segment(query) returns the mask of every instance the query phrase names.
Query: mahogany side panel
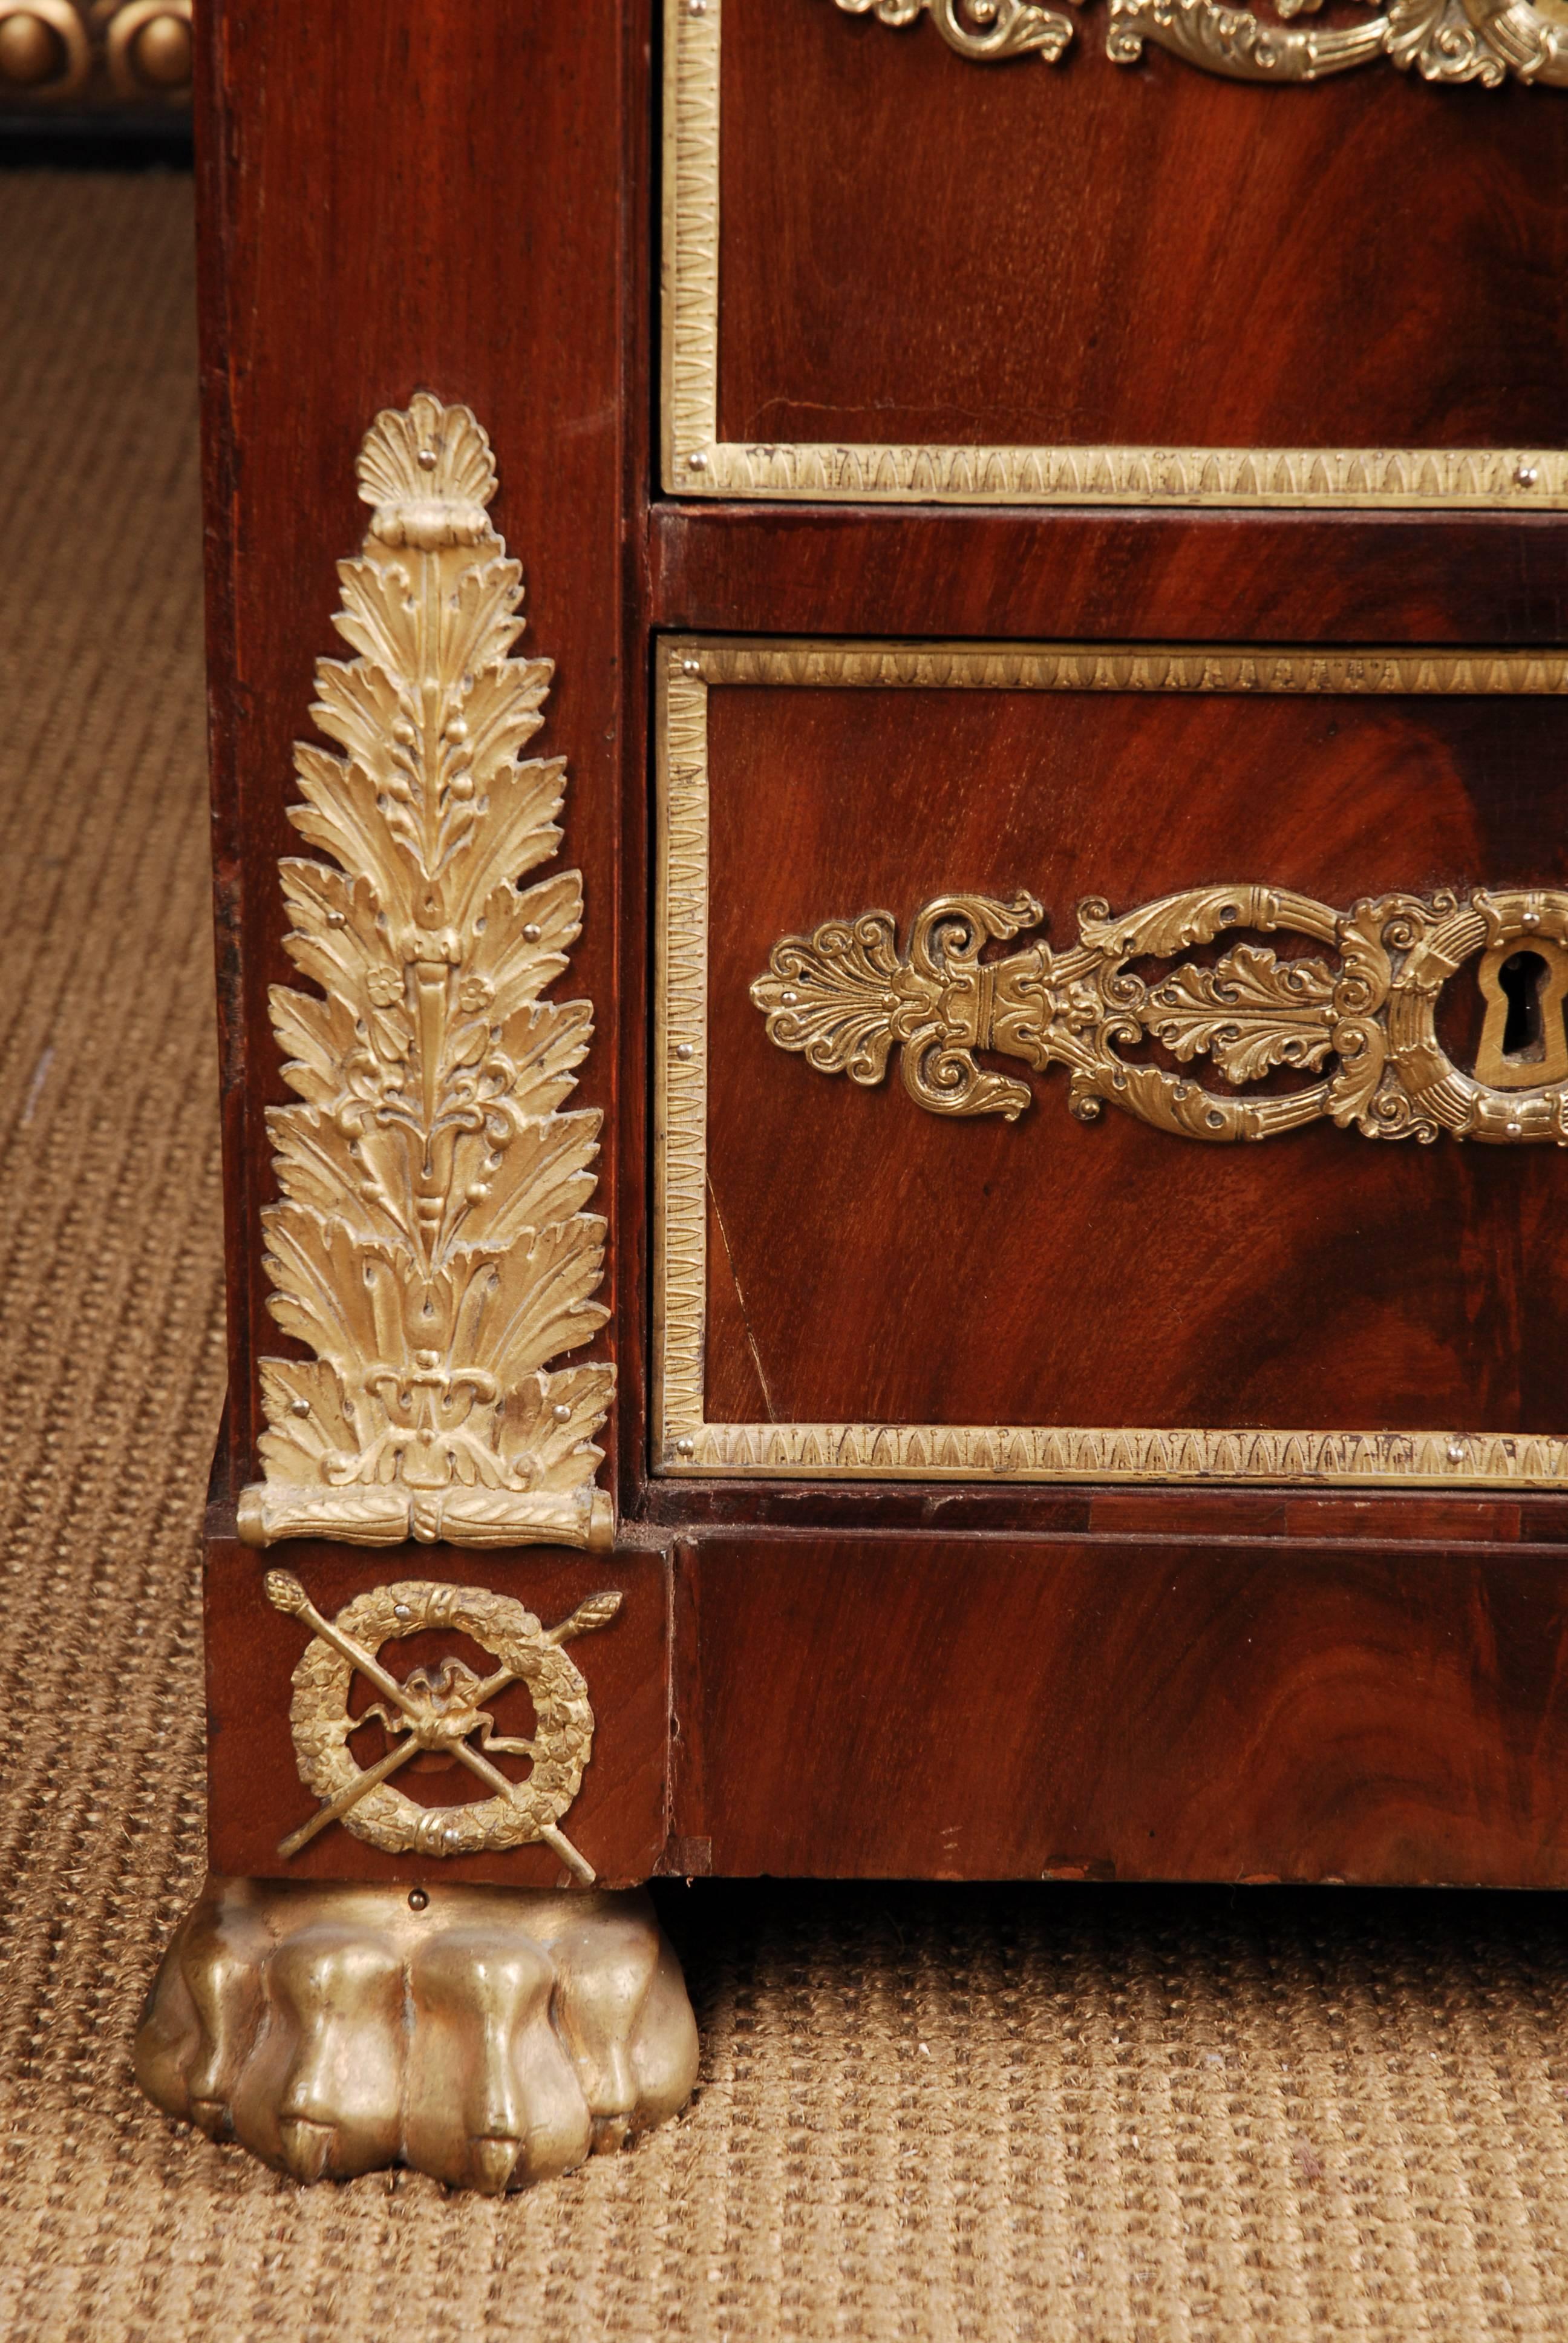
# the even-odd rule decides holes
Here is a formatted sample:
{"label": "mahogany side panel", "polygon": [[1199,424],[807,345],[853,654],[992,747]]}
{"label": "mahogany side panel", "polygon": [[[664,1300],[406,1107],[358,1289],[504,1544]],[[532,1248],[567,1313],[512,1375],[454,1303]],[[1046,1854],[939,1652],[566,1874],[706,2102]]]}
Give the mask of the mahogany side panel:
{"label": "mahogany side panel", "polygon": [[722,25],[719,437],[739,441],[1349,447],[1546,446],[1561,439],[1561,384],[1568,359],[1568,283],[1562,267],[1560,193],[1568,172],[1568,109],[1537,88],[1436,87],[1386,63],[1305,88],[1251,86],[1209,75],[1153,49],[1131,70],[1104,57],[1105,10],[1087,10],[1067,62],[975,65],[954,56],[926,22],[900,32],[819,0],[728,0]]}
{"label": "mahogany side panel", "polygon": [[[623,1605],[609,1624],[573,1642],[569,1654],[586,1682],[597,1725],[582,1789],[560,1825],[607,1885],[631,1884],[649,1875],[667,1837],[668,1563],[657,1553],[589,1556],[541,1548],[457,1555],[447,1547],[368,1554],[321,1544],[292,1542],[275,1559],[299,1578],[317,1607],[328,1621],[354,1596],[377,1585],[431,1578],[494,1591],[520,1602],[548,1630],[592,1594],[619,1589]],[[208,1540],[206,1619],[210,1866],[230,1875],[360,1880],[417,1879],[540,1887],[571,1885],[558,1856],[540,1844],[482,1855],[423,1856],[384,1853],[332,1824],[293,1857],[280,1858],[278,1843],[317,1812],[320,1801],[301,1781],[289,1725],[292,1674],[310,1642],[310,1630],[267,1603],[261,1556],[220,1535]],[[423,1805],[462,1804],[487,1794],[464,1767],[432,1753],[400,1768],[395,1785]],[[483,1676],[496,1662],[467,1639],[444,1631],[386,1645],[380,1659],[400,1679],[454,1653]],[[525,1688],[514,1684],[493,1703],[497,1735],[527,1737],[535,1722]],[[373,1765],[389,1745],[380,1725],[372,1721],[348,1745],[360,1766]],[[351,1714],[364,1714],[374,1690],[357,1675],[348,1696]],[[527,1775],[527,1758],[498,1759],[511,1779]]]}
{"label": "mahogany side panel", "polygon": [[1568,1562],[1539,1552],[1390,1554],[1287,1544],[719,1536],[678,1549],[674,1863],[726,1875],[1028,1877],[1568,1885]]}
{"label": "mahogany side panel", "polygon": [[[256,1352],[286,1350],[266,1311],[258,1215],[272,1189],[263,1109],[285,1095],[266,1008],[268,986],[291,980],[276,866],[300,844],[284,816],[295,797],[291,742],[309,736],[314,661],[343,649],[333,627],[337,559],[357,551],[368,518],[355,491],[355,454],[367,424],[421,388],[471,406],[492,437],[502,485],[491,515],[525,572],[526,649],[557,662],[537,752],[569,759],[564,858],[584,870],[587,924],[557,995],[591,998],[599,1025],[575,1102],[614,1113],[617,1101],[626,436],[647,437],[626,385],[624,126],[647,96],[630,28],[538,0],[379,0],[376,7],[319,6],[315,0],[216,0],[204,10],[203,211],[209,605],[214,660],[213,778],[218,820],[220,976],[226,1006],[232,1413],[238,1481],[255,1471]],[[598,1208],[615,1216],[616,1155],[600,1156]],[[616,1304],[614,1246],[602,1298]]]}

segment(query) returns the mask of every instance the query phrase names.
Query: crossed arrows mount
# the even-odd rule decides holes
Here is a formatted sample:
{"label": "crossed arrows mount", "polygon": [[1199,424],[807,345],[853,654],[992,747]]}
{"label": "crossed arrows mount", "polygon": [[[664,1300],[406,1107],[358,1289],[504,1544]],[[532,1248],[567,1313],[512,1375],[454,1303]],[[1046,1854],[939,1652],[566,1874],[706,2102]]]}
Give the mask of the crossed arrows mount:
{"label": "crossed arrows mount", "polygon": [[[297,1579],[281,1571],[267,1573],[265,1592],[274,1607],[309,1626],[314,1635],[294,1673],[290,1721],[301,1780],[324,1801],[311,1819],[280,1842],[279,1855],[291,1858],[333,1822],[383,1851],[441,1856],[494,1851],[536,1842],[548,1845],[582,1884],[592,1885],[595,1871],[558,1825],[576,1798],[591,1754],[595,1721],[585,1680],[562,1646],[613,1620],[624,1599],[618,1591],[594,1594],[548,1632],[518,1601],[483,1589],[418,1581],[379,1586],[353,1599],[330,1621],[316,1608]],[[392,1785],[391,1775],[421,1753],[439,1753],[465,1766],[492,1795],[466,1805],[425,1808]],[[462,1632],[494,1654],[499,1665],[483,1679],[456,1654],[397,1679],[377,1656],[385,1644],[433,1629]],[[519,1680],[528,1687],[537,1717],[532,1738],[497,1735],[489,1703]],[[382,1723],[391,1745],[377,1763],[362,1769],[347,1745],[372,1719]],[[383,1697],[358,1715],[349,1713],[349,1691],[357,1673]],[[528,1755],[528,1776],[514,1784],[493,1761],[496,1755]]]}

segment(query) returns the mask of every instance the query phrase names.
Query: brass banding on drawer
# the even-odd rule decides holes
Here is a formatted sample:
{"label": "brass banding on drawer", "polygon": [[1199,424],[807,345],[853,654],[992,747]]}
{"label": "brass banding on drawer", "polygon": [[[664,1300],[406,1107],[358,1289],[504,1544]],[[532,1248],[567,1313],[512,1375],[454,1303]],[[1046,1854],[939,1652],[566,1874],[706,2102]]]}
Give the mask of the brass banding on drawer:
{"label": "brass banding on drawer", "polygon": [[[1567,789],[1554,746],[1568,673],[1563,656],[678,640],[660,651],[654,1464],[661,1473],[838,1478],[1282,1481],[1557,1486],[1568,1477],[1558,1395],[1568,1296],[1555,1246],[1568,1136],[1568,890],[1560,883]],[[1025,1070],[1062,1069],[1076,1117],[1046,1116],[1023,1146],[1007,1127],[1030,1101]],[[1061,946],[1020,936],[1064,900],[1081,909]],[[906,934],[890,910],[812,922],[813,910],[924,900]],[[1485,1147],[1346,1148],[1336,1127],[1371,1138],[1483,1141]],[[1271,1148],[1171,1148],[1144,1127],[1204,1141],[1274,1137]],[[1272,877],[1228,884],[1220,857]]]}

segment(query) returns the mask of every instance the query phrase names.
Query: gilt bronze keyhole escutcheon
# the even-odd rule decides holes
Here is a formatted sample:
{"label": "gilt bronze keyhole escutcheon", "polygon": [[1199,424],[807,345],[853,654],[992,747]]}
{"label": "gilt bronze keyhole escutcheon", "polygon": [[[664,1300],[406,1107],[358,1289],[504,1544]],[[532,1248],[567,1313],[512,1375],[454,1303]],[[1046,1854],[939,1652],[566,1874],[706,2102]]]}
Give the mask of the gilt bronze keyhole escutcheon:
{"label": "gilt bronze keyhole escutcheon", "polygon": [[[1030,1101],[1028,1083],[983,1064],[984,1052],[1069,1070],[1069,1104],[1082,1121],[1097,1120],[1106,1103],[1170,1132],[1211,1142],[1261,1140],[1324,1117],[1371,1138],[1568,1143],[1568,891],[1543,890],[1367,897],[1344,911],[1282,889],[1252,884],[1193,889],[1116,915],[1098,898],[1079,905],[1079,941],[1060,952],[1037,940],[1003,958],[981,959],[985,948],[1040,922],[1043,907],[1025,891],[1008,901],[953,894],[925,905],[900,952],[893,915],[879,910],[781,940],[750,992],[776,1044],[863,1084],[880,1081],[896,1043],[910,1095],[934,1114],[1017,1116]],[[1473,960],[1488,1011],[1473,1072],[1452,1061],[1439,1039],[1435,1009],[1445,986]],[[1225,1087],[1127,1052],[1152,1040],[1183,1069],[1206,1056]],[[1286,955],[1250,939],[1280,931],[1310,939],[1330,957]],[[1267,1092],[1254,1086],[1276,1069],[1316,1079]],[[1229,932],[1237,940],[1212,962],[1181,958]],[[1152,980],[1135,972],[1139,960],[1176,963]]]}
{"label": "gilt bronze keyhole escutcheon", "polygon": [[1501,1090],[1533,1089],[1568,1078],[1568,949],[1558,940],[1533,932],[1525,937],[1505,937],[1492,945],[1479,963],[1477,980],[1487,1008],[1477,1054],[1476,1075],[1481,1081]]}

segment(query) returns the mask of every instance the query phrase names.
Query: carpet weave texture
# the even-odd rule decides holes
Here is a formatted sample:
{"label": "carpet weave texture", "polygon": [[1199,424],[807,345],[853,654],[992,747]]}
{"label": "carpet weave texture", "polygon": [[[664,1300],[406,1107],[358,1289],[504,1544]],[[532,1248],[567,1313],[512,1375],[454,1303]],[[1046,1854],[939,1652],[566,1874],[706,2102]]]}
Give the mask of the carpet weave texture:
{"label": "carpet weave texture", "polygon": [[206,877],[189,183],[179,176],[0,173],[0,2336],[5,2343],[511,2343],[640,2338],[1040,2338],[1040,2343],[1288,2343],[1319,2338],[1552,2338],[1568,2334],[1568,1917],[1558,1899],[1287,1892],[699,1885],[661,1891],[704,2032],[704,2076],[689,2114],[629,2153],[500,2204],[385,2175],[307,2191],[164,2121],[136,2096],[127,2046],[159,1950],[204,1871],[196,1524],[221,1391],[220,1242]]}

